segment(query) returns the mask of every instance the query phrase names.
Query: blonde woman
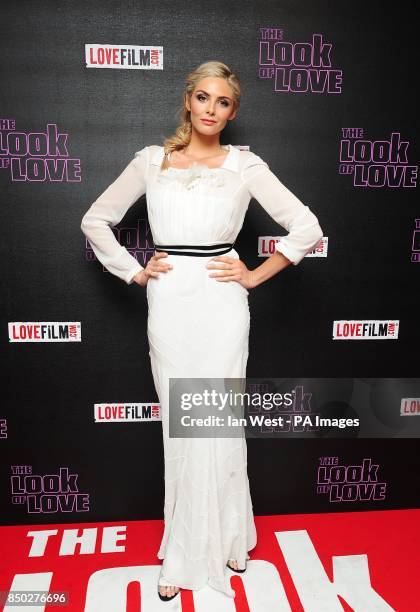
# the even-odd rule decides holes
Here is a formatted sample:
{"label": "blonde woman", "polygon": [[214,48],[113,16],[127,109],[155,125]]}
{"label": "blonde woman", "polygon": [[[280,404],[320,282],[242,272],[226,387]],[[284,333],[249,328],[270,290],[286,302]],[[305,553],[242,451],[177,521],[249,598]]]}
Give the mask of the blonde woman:
{"label": "blonde woman", "polygon": [[[146,288],[149,309],[147,330],[154,383],[161,404],[165,470],[164,532],[157,556],[163,561],[159,579],[158,594],[165,602],[175,597],[181,588],[197,590],[207,585],[233,598],[229,570],[243,572],[257,539],[247,473],[247,451],[245,438],[169,438],[169,378],[246,378],[250,317],[248,303],[249,290],[253,289],[291,264],[297,265],[319,242],[323,233],[314,213],[285,187],[257,154],[220,143],[220,136],[227,123],[236,118],[240,103],[240,84],[236,75],[222,62],[210,61],[200,65],[188,75],[184,92],[181,123],[176,132],[161,145],[149,145],[138,151],[119,177],[102,193],[85,214],[81,226],[97,258],[110,271],[128,284],[135,283]],[[277,243],[275,252],[254,270],[248,269],[233,246],[241,227],[251,198],[255,198],[277,223],[289,232]],[[147,197],[148,217],[156,251],[144,267],[117,241],[111,229],[122,220],[127,211],[145,193]]]}

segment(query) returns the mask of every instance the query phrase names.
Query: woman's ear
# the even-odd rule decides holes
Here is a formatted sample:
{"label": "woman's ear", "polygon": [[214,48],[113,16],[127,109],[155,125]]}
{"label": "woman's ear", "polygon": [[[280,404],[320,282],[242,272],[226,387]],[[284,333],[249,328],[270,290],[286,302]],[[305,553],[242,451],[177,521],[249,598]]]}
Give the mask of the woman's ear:
{"label": "woman's ear", "polygon": [[238,109],[234,109],[228,120],[232,120],[236,118],[237,110]]}
{"label": "woman's ear", "polygon": [[184,94],[184,100],[185,106],[189,112],[190,111],[191,111],[190,103],[189,102],[189,98],[187,93]]}

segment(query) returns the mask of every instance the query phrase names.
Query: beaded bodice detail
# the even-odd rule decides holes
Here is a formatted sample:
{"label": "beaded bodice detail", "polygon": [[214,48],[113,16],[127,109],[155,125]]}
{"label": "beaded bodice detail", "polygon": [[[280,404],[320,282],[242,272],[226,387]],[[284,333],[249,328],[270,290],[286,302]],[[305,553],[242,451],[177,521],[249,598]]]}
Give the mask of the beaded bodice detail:
{"label": "beaded bodice detail", "polygon": [[225,185],[225,181],[224,174],[221,167],[211,168],[203,164],[195,162],[193,165],[187,168],[176,168],[171,166],[159,172],[157,179],[157,183],[164,184],[172,183],[188,190],[193,190],[199,186],[206,187],[221,187]]}

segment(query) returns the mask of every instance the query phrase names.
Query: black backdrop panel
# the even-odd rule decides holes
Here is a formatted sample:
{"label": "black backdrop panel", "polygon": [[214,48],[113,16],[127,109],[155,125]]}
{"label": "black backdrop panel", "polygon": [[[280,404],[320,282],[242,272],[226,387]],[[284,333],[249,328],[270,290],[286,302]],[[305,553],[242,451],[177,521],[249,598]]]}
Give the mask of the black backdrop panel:
{"label": "black backdrop panel", "polygon": [[[393,131],[408,143],[408,165],[418,167],[417,106],[412,89],[416,72],[414,5],[409,3],[304,1],[300,2],[253,1],[173,2],[80,2],[26,1],[3,3],[1,26],[1,87],[2,291],[3,385],[7,398],[0,410],[0,500],[2,524],[41,523],[59,521],[163,518],[163,448],[160,422],[95,423],[94,403],[152,403],[157,401],[150,369],[146,331],[147,303],[144,289],[135,284],[128,286],[89,258],[90,251],[79,226],[83,214],[143,146],[160,143],[175,130],[185,75],[200,63],[215,58],[228,64],[241,78],[242,100],[238,118],[223,132],[222,142],[247,147],[267,161],[280,180],[314,211],[328,240],[327,256],[306,258],[250,292],[251,328],[248,376],[259,377],[414,377],[419,375],[418,265],[412,259],[413,235],[419,213],[417,187],[355,187],[353,175],[340,174],[340,146],[344,128],[359,128],[367,141],[389,140]],[[341,440],[248,440],[248,467],[255,514],[293,513],[419,507],[419,456],[417,439]],[[265,28],[282,29],[283,41],[311,43],[316,33],[330,46],[331,69],[341,72],[340,93],[275,91],[275,80],[259,70],[259,54]],[[57,181],[18,180],[11,170],[7,144],[7,133],[46,133],[48,124],[67,136],[67,158],[81,176]],[[337,457],[345,465],[360,465],[366,457],[379,466],[380,480],[387,483],[385,499],[334,503],[316,491],[319,457]],[[163,50],[163,70],[94,69],[85,65],[85,44],[161,46]],[[10,342],[8,322],[60,322],[80,322],[81,342]],[[258,237],[285,234],[253,200],[235,247],[250,269],[264,261],[258,254]],[[333,341],[334,320],[399,320],[399,338],[390,340]],[[129,211],[119,227],[140,229],[139,258],[151,255],[144,196]],[[49,475],[60,474],[61,499],[75,506],[41,508],[41,494],[28,490]],[[29,156],[20,157],[24,169]]]}

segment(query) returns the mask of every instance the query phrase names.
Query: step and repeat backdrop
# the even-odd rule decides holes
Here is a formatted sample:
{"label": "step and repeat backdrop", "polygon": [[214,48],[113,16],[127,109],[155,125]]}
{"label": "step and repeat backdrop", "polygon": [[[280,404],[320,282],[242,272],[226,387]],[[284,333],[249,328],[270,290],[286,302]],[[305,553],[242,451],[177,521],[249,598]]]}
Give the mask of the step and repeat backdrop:
{"label": "step and repeat backdrop", "polygon": [[[335,5],[330,2],[225,1],[187,5],[180,1],[19,2],[3,7],[1,36],[0,175],[2,198],[2,371],[5,402],[0,407],[0,501],[2,525],[163,518],[163,448],[160,406],[152,380],[146,331],[148,310],[145,288],[117,279],[98,262],[80,227],[83,214],[145,145],[160,144],[176,130],[186,74],[205,60],[223,60],[241,79],[242,97],[239,113],[222,134],[222,143],[252,151],[263,158],[280,180],[317,215],[325,236],[305,258],[249,292],[251,327],[248,369],[252,390],[269,392],[279,388],[290,392],[291,401],[276,414],[284,419],[263,424],[248,440],[248,470],[255,515],[411,508],[419,506],[419,447],[420,397],[419,344],[420,208],[418,202],[418,160],[417,107],[413,92],[415,61],[414,7],[374,1]],[[235,247],[248,267],[254,269],[274,252],[276,242],[287,233],[253,199]],[[147,194],[138,200],[112,232],[143,266],[152,255],[154,247],[147,216]],[[346,427],[335,421],[314,421],[316,415],[360,421]],[[322,403],[315,390],[322,380]]]}

